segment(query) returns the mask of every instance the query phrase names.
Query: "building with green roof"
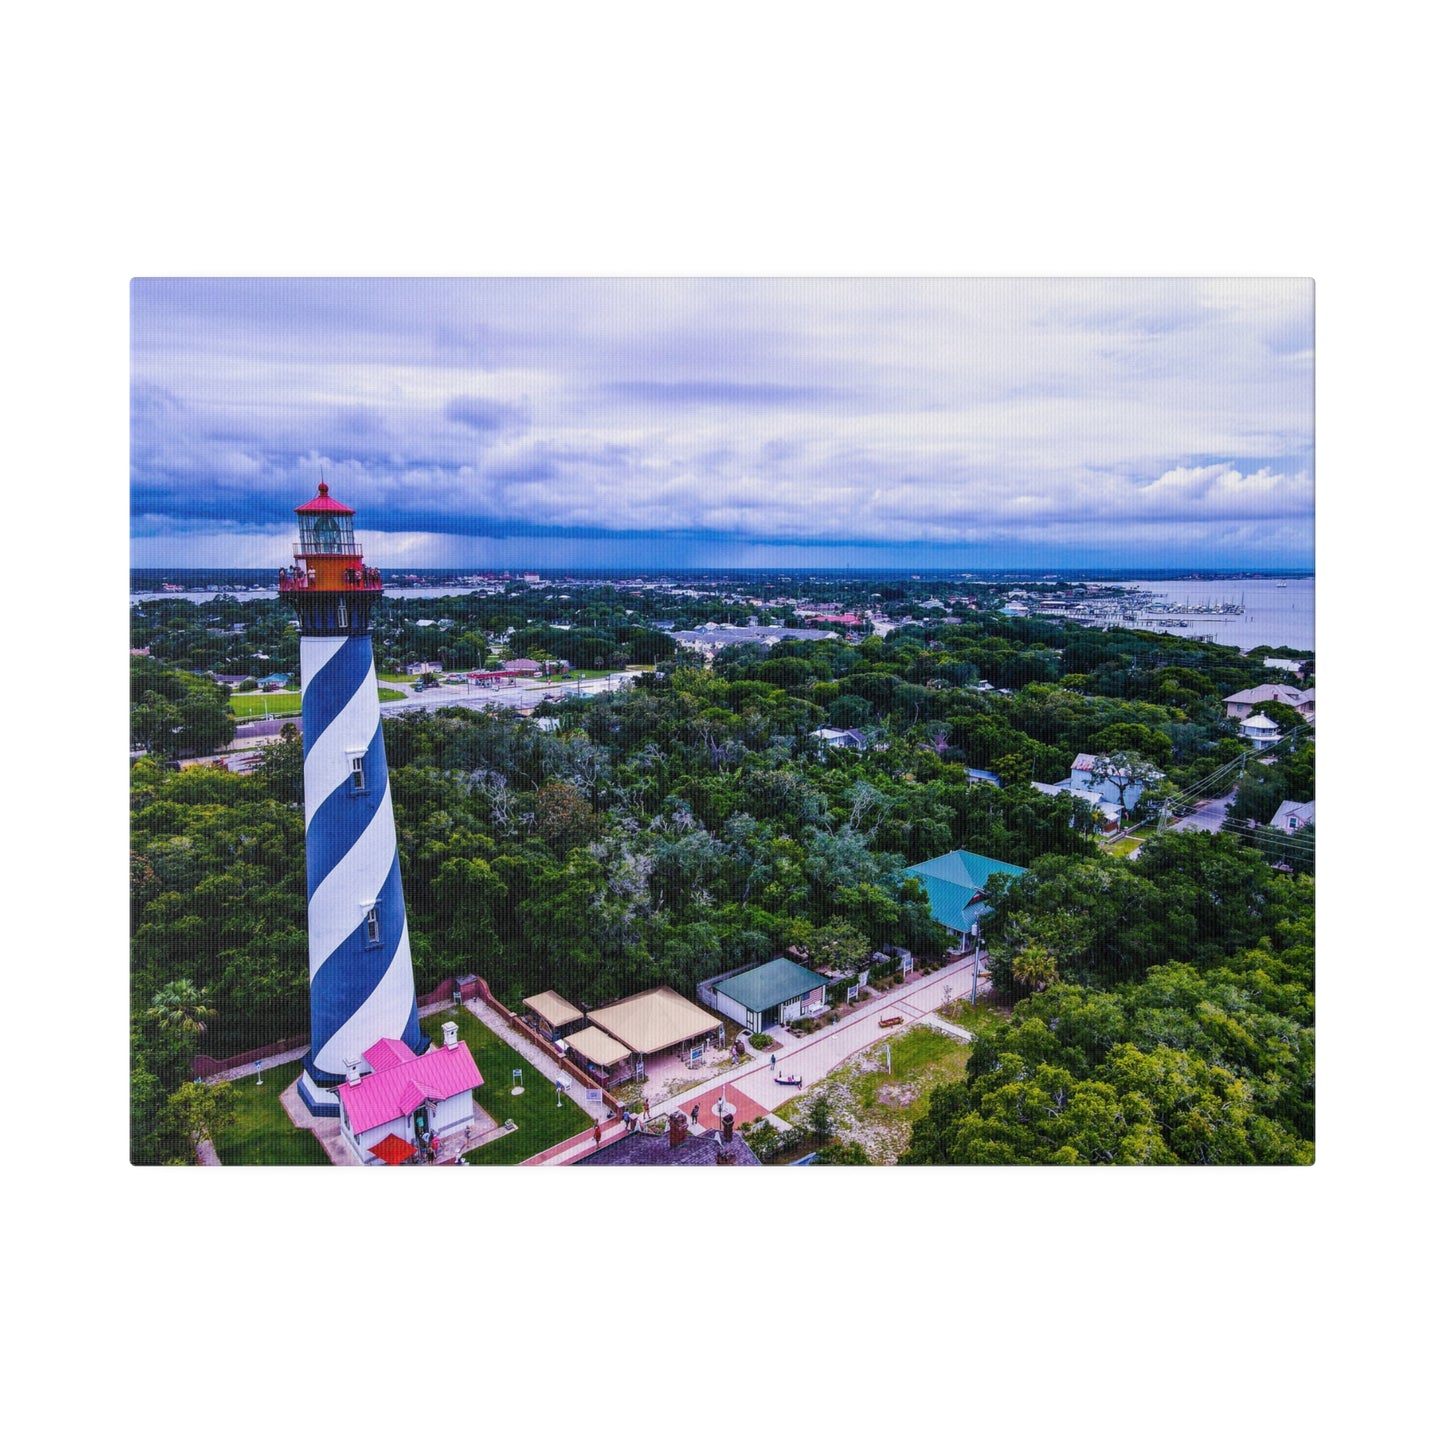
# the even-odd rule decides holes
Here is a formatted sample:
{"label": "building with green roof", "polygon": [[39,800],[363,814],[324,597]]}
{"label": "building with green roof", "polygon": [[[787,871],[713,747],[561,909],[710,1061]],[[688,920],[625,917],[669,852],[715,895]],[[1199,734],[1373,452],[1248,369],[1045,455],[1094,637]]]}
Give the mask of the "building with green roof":
{"label": "building with green roof", "polygon": [[785,957],[778,957],[764,964],[724,978],[709,980],[698,986],[699,998],[705,1005],[743,1025],[750,1033],[758,1033],[824,1007],[827,978]]}
{"label": "building with green roof", "polygon": [[[968,934],[975,923],[990,911],[989,900],[990,880],[1002,875],[1009,881],[1026,873],[1025,868],[959,849],[904,869],[904,877],[916,877],[927,892],[931,913],[935,920],[959,935]],[[997,891],[1000,882],[994,881],[993,890]]]}

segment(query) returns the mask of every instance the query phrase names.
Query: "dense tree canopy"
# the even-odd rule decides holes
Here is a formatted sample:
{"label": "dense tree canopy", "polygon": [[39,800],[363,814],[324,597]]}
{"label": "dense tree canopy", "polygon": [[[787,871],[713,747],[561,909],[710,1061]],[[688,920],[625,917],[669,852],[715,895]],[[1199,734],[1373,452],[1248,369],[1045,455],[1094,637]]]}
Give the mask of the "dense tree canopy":
{"label": "dense tree canopy", "polygon": [[[1185,1163],[1190,1164],[1309,1163],[1314,1155],[1313,880],[1281,880],[1272,932],[1233,952],[1221,952],[1219,939],[1193,950],[1183,938],[1155,955],[1176,960],[1143,968],[1136,980],[1099,988],[1066,979],[1020,1000],[1007,1021],[985,1028],[974,1046],[965,1081],[936,1090],[902,1163]],[[1229,839],[1209,838],[1203,847],[1171,859],[1177,889],[1210,889],[1195,871],[1222,858],[1226,869],[1239,866],[1241,850]],[[1017,965],[1042,946],[1033,942],[1013,955]]]}

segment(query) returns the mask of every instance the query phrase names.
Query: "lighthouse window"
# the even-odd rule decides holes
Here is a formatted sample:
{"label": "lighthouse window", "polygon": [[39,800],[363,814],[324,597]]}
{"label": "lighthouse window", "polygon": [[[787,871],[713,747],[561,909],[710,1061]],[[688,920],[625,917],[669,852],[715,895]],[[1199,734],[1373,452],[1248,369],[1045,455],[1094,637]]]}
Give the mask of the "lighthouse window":
{"label": "lighthouse window", "polygon": [[351,758],[351,780],[353,793],[366,792],[364,764],[364,759],[361,755]]}
{"label": "lighthouse window", "polygon": [[348,625],[347,607],[345,601],[343,600],[337,602],[337,625],[344,628]]}
{"label": "lighthouse window", "polygon": [[378,945],[381,941],[378,907],[372,906],[368,911],[365,919],[366,941],[368,946]]}

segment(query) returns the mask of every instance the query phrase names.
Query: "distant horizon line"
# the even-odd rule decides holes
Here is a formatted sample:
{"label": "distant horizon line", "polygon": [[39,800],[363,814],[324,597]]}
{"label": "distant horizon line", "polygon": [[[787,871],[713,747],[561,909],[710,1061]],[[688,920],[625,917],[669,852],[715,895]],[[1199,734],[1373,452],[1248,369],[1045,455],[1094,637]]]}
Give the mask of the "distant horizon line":
{"label": "distant horizon line", "polygon": [[[990,576],[1060,578],[1064,576],[1166,578],[1303,578],[1316,576],[1316,568],[1295,566],[1257,567],[1204,566],[1059,565],[1048,567],[878,567],[849,564],[821,567],[774,566],[758,567],[699,565],[676,567],[643,566],[563,567],[519,564],[505,567],[450,566],[379,566],[383,574],[410,576],[435,575],[445,577],[472,575],[497,577],[526,575],[568,577],[744,575],[761,576],[877,575],[906,578],[945,577],[961,580]],[[242,574],[262,576],[274,575],[276,568],[225,564],[129,567],[130,576]]]}

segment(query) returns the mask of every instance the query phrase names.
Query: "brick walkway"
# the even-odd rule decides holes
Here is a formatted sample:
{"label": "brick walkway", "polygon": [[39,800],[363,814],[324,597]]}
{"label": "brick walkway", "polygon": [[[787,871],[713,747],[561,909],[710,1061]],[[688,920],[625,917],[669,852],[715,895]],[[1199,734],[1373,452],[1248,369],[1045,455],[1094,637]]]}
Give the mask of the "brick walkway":
{"label": "brick walkway", "polygon": [[[522,1166],[553,1166],[570,1164],[573,1159],[594,1151],[598,1146],[594,1140],[592,1130],[588,1129],[521,1162]],[[607,1145],[627,1133],[624,1125],[619,1119],[603,1125],[602,1145]]]}

